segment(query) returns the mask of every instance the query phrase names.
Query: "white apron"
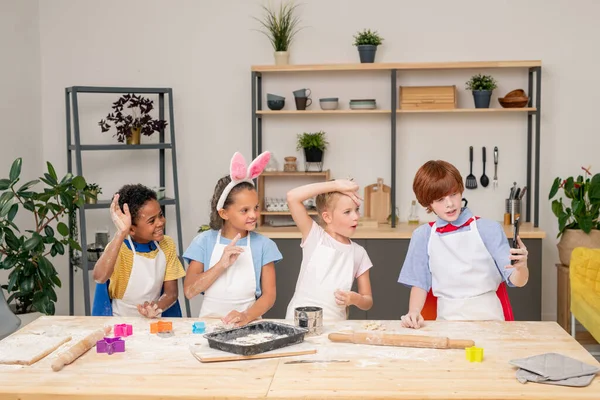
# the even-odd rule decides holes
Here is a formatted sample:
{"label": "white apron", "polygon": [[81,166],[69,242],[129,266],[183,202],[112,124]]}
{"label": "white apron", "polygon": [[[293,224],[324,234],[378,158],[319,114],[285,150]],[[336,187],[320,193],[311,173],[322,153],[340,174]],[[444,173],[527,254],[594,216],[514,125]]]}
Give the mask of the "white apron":
{"label": "white apron", "polygon": [[140,315],[137,309],[137,305],[146,302],[157,301],[160,295],[163,286],[166,267],[166,256],[156,241],[154,242],[158,250],[157,256],[153,259],[138,255],[130,236],[127,237],[133,253],[133,265],[127,286],[124,295],[122,299],[112,299],[113,316],[139,317]]}
{"label": "white apron", "polygon": [[[205,291],[199,317],[208,317],[223,318],[233,310],[243,312],[252,306],[256,300],[256,278],[251,249],[250,244],[250,233],[247,234],[247,244],[242,252],[234,263],[222,273],[212,285]],[[216,243],[211,256],[209,269],[218,263],[222,256],[226,245],[220,243],[221,235],[221,231],[219,231]]]}
{"label": "white apron", "polygon": [[496,293],[499,286],[502,282],[502,277],[492,257],[485,246],[478,231],[475,218],[470,225],[470,230],[441,236],[436,233],[436,224],[432,228],[428,247],[429,265],[432,275],[432,292],[437,298],[437,319],[444,320],[504,320],[504,315],[501,303]]}
{"label": "white apron", "polygon": [[294,295],[288,306],[285,319],[294,320],[294,309],[298,307],[313,306],[321,307],[323,311],[323,320],[347,320],[346,306],[337,304],[335,300],[335,291],[338,289],[347,291],[351,290],[354,272],[354,263],[353,250],[343,253],[333,248],[323,245],[323,238],[321,238],[308,263],[300,272]]}

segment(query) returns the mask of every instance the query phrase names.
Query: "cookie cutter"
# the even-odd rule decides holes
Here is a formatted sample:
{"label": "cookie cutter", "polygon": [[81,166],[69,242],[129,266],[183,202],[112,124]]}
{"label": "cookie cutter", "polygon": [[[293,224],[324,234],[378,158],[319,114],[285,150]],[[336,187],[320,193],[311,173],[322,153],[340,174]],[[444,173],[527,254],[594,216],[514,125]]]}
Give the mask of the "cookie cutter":
{"label": "cookie cutter", "polygon": [[132,334],[133,328],[132,330],[132,325],[128,324],[115,324],[114,327],[114,334],[115,336],[124,337],[131,336]]}
{"label": "cookie cutter", "polygon": [[205,322],[194,322],[192,328],[192,333],[196,334],[200,334],[205,333],[206,325],[205,327]]}
{"label": "cookie cutter", "polygon": [[125,342],[119,337],[109,338],[111,337],[105,337],[103,340],[97,341],[96,345],[97,353],[107,353],[110,355],[116,352],[125,352]]}
{"label": "cookie cutter", "polygon": [[151,333],[167,332],[172,331],[172,322],[163,321],[159,321],[150,324],[150,329]]}
{"label": "cookie cutter", "polygon": [[466,359],[470,362],[482,362],[483,360],[483,355],[484,349],[479,347],[471,346],[473,347],[469,347],[465,348],[466,354]]}

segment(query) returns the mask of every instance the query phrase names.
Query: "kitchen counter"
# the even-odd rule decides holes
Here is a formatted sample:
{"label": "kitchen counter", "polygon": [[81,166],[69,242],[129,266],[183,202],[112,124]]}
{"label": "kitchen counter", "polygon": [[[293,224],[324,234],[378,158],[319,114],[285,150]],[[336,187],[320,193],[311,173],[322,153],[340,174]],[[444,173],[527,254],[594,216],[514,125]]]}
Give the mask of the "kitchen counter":
{"label": "kitchen counter", "polygon": [[[67,397],[72,400],[81,399],[227,399],[267,398],[272,399],[354,399],[377,398],[418,399],[597,399],[600,392],[600,377],[596,377],[588,387],[578,388],[531,383],[521,384],[515,378],[516,368],[509,364],[509,360],[551,352],[560,353],[592,365],[600,364],[555,322],[429,322],[419,331],[401,328],[398,321],[383,321],[387,333],[415,334],[474,340],[476,346],[484,348],[484,360],[480,363],[470,363],[461,349],[429,349],[335,343],[328,341],[327,333],[346,329],[363,330],[367,321],[344,321],[334,325],[325,325],[325,332],[317,337],[306,337],[305,343],[289,347],[290,351],[308,346],[317,349],[317,354],[283,358],[213,363],[201,363],[191,354],[189,346],[207,347],[206,338],[191,333],[192,319],[172,319],[175,335],[170,338],[160,338],[149,333],[149,320],[141,318],[73,317],[48,317],[44,316],[14,334],[60,330],[73,335],[73,340],[32,366],[0,365],[0,398],[41,400]],[[50,366],[58,353],[74,344],[76,339],[107,324],[128,323],[133,324],[133,336],[125,338],[127,350],[123,353],[98,354],[94,348],[59,372],[53,372]],[[348,362],[291,364],[285,362],[299,360],[348,360]]]}
{"label": "kitchen counter", "polygon": [[[394,228],[386,224],[380,224],[378,228],[372,227],[358,227],[351,239],[410,239],[414,230],[420,225],[404,223],[400,223]],[[274,227],[263,225],[256,229],[255,231],[273,239],[300,239],[301,235],[296,226],[284,227]],[[545,239],[546,233],[539,228],[535,228],[531,222],[521,223],[519,230],[521,239]],[[507,238],[512,238],[513,234],[512,229],[512,225],[503,225]]]}

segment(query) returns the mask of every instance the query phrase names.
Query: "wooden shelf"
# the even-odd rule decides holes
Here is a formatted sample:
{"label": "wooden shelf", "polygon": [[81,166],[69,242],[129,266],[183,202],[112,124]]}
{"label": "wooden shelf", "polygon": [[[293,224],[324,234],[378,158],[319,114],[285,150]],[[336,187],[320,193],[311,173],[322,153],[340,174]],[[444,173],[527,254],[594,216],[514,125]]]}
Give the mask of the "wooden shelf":
{"label": "wooden shelf", "polygon": [[309,172],[303,171],[294,172],[280,171],[264,171],[260,176],[270,176],[291,177],[313,177],[315,176],[322,177],[320,176],[327,177],[331,171],[327,170],[321,172],[317,171],[307,171]]}
{"label": "wooden shelf", "polygon": [[391,70],[395,69],[400,70],[430,70],[453,69],[478,69],[501,68],[522,68],[541,67],[542,64],[540,60],[516,60],[514,61],[472,61],[438,62],[406,63],[363,63],[341,64],[326,64],[274,65],[256,65],[251,67],[252,72],[304,72],[339,71],[372,71]]}
{"label": "wooden shelf", "polygon": [[[284,212],[276,211],[270,211],[272,212],[266,211],[261,211],[260,214],[264,216],[286,216],[291,215],[291,212],[287,212],[283,211]],[[319,214],[315,211],[308,211],[308,214],[311,215],[316,215]]]}
{"label": "wooden shelf", "polygon": [[277,111],[269,110],[261,110],[257,111],[257,114],[262,115],[308,115],[331,114],[390,114],[391,110],[376,109],[374,110],[353,110],[343,109],[341,110],[281,110]]}
{"label": "wooden shelf", "polygon": [[[445,109],[432,110],[426,109],[420,109],[416,110],[410,109],[399,109],[395,111],[400,114],[419,113],[522,113],[535,112],[538,110],[534,107],[527,107],[523,108],[467,108]],[[342,114],[346,115],[357,114],[391,114],[391,110],[378,109],[376,110],[304,110],[300,111],[296,110],[282,110],[278,111],[266,110],[261,110],[257,111],[257,114],[262,115],[305,115]]]}
{"label": "wooden shelf", "polygon": [[538,110],[534,107],[529,108],[467,108],[447,109],[435,110],[413,110],[401,109],[397,110],[397,113],[459,113],[513,113],[534,112]]}

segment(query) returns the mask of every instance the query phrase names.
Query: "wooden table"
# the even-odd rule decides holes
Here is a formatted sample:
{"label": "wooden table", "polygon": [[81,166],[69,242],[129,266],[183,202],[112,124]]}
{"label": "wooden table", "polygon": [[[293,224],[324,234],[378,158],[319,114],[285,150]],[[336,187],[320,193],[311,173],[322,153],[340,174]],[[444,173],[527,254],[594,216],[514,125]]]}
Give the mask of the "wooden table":
{"label": "wooden table", "polygon": [[[439,350],[330,343],[326,333],[344,329],[363,329],[365,321],[346,321],[334,326],[326,326],[325,333],[318,337],[307,337],[305,341],[318,349],[317,354],[300,357],[202,364],[189,352],[189,346],[199,343],[206,346],[206,339],[191,333],[192,319],[172,319],[176,336],[165,339],[149,334],[149,320],[94,317],[42,317],[13,335],[34,331],[54,331],[62,329],[71,333],[74,341],[105,324],[128,323],[133,324],[133,336],[126,339],[126,353],[99,354],[93,349],[59,372],[53,372],[49,365],[62,348],[32,366],[16,366],[0,365],[0,399],[46,399],[64,396],[70,399],[117,398],[121,399],[182,398],[224,398],[231,399],[264,397],[276,399],[311,398],[359,399],[366,398],[435,399],[600,399],[600,377],[596,378],[587,388],[575,388],[531,383],[521,384],[515,378],[515,368],[508,364],[508,360],[550,352],[558,352],[597,366],[596,360],[555,322],[430,322],[423,329],[416,331],[401,328],[398,321],[382,321],[387,331],[444,336],[456,339],[472,339],[485,351],[483,363],[471,363],[466,360],[464,350]],[[343,363],[285,364],[286,360],[309,359],[345,359],[351,362]]]}

